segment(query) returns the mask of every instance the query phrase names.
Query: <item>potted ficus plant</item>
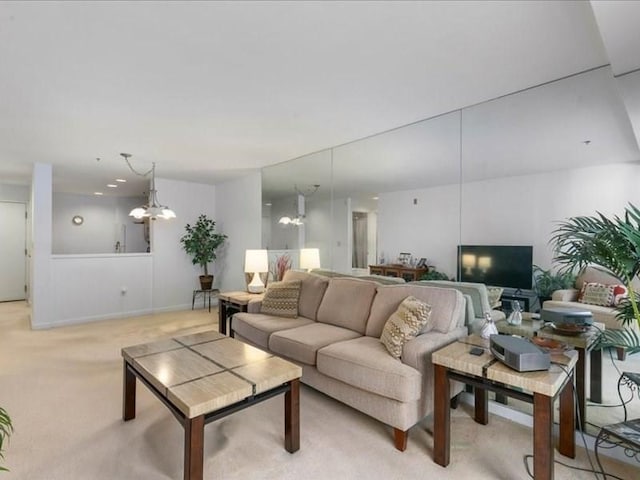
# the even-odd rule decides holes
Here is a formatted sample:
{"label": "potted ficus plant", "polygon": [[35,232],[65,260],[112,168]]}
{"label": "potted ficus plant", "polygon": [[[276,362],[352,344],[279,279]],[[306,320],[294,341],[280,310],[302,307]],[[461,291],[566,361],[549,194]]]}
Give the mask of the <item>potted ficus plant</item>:
{"label": "potted ficus plant", "polygon": [[185,252],[191,256],[193,265],[200,265],[203,269],[204,275],[199,276],[202,290],[208,290],[212,288],[213,280],[213,275],[209,275],[208,268],[208,264],[212,262],[216,259],[216,251],[224,242],[228,237],[223,234],[215,233],[215,222],[203,214],[198,217],[197,221],[193,226],[188,223],[185,227],[186,233],[179,239]]}
{"label": "potted ficus plant", "polygon": [[[13,427],[12,422],[10,417],[4,408],[0,407],[0,460],[3,460],[4,458],[3,450],[5,442],[13,431]],[[8,470],[0,465],[0,471],[8,471]]]}

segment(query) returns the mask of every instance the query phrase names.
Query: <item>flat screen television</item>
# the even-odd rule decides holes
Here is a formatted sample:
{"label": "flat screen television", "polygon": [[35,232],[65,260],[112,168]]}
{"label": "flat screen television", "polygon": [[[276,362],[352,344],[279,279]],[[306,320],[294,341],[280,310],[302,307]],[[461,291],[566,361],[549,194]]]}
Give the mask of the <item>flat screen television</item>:
{"label": "flat screen television", "polygon": [[533,271],[532,254],[533,246],[474,245],[462,245],[458,247],[457,274],[458,281],[483,283],[487,285],[519,289],[532,289],[532,279]]}

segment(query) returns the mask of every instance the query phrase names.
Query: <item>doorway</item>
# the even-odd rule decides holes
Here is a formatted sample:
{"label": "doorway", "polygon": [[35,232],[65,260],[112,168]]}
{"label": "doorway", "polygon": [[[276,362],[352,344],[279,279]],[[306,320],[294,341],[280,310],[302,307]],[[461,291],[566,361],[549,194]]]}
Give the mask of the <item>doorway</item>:
{"label": "doorway", "polygon": [[26,203],[0,202],[0,244],[3,250],[0,256],[0,301],[9,301],[24,300],[26,296]]}
{"label": "doorway", "polygon": [[368,268],[368,214],[364,212],[353,212],[352,215],[353,246],[352,259],[352,268],[364,269]]}

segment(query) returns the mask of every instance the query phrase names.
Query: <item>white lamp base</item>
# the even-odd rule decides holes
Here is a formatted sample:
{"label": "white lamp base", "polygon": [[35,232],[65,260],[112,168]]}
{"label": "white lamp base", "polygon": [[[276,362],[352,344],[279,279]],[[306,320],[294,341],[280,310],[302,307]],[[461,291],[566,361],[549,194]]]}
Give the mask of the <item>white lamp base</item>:
{"label": "white lamp base", "polygon": [[247,289],[249,293],[263,293],[265,289],[265,286],[262,281],[258,272],[255,272],[252,279],[250,283],[248,284]]}

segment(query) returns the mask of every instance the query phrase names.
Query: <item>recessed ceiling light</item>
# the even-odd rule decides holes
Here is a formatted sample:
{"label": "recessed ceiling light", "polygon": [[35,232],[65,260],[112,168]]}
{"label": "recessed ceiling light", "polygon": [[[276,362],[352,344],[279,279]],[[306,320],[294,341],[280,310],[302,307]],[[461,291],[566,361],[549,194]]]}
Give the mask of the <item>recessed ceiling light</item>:
{"label": "recessed ceiling light", "polygon": [[112,188],[116,188],[119,186],[116,184],[107,184],[107,187]]}
{"label": "recessed ceiling light", "polygon": [[377,200],[380,198],[377,196],[372,197],[373,200]]}
{"label": "recessed ceiling light", "polygon": [[272,203],[268,202],[269,203],[265,203],[265,206],[272,206]]}
{"label": "recessed ceiling light", "polygon": [[118,178],[117,177],[116,182],[122,183],[126,183],[128,181],[125,179]]}
{"label": "recessed ceiling light", "polygon": [[94,195],[100,196],[104,194],[101,192],[94,192]]}

